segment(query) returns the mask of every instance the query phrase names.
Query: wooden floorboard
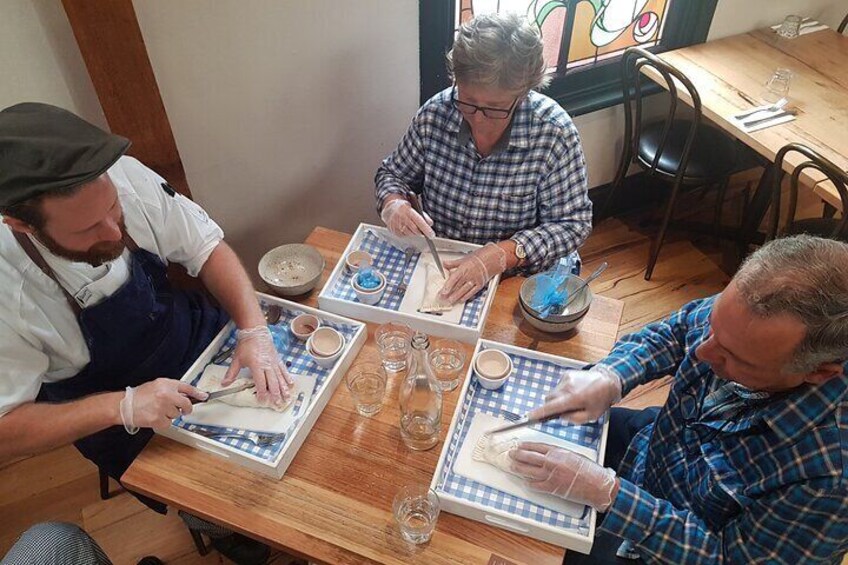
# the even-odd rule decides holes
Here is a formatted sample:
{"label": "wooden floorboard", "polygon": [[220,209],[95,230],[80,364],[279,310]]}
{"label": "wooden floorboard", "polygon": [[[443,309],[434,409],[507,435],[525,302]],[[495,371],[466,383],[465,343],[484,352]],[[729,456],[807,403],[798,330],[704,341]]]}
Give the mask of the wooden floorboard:
{"label": "wooden floorboard", "polygon": [[[0,469],[0,556],[7,550],[21,532],[34,523],[46,520],[65,520],[85,526],[110,555],[116,564],[133,563],[143,555],[152,554],[181,565],[222,563],[220,556],[214,553],[202,559],[197,553],[185,528],[176,515],[161,516],[145,508],[125,492],[106,501],[100,501],[95,469],[69,446],[53,452],[7,464]],[[652,231],[639,225],[645,214],[639,213],[622,219],[611,219],[600,223],[581,251],[585,262],[584,272],[590,272],[604,259],[611,265],[593,287],[596,292],[625,301],[621,332],[630,332],[647,323],[661,319],[690,300],[719,292],[730,277],[718,267],[725,252],[710,243],[696,245],[683,234],[672,233],[662,251],[652,282],[643,280]],[[622,404],[634,408],[662,404],[667,393],[667,379],[634,390]],[[711,210],[712,206],[706,198],[700,208]],[[282,557],[274,563],[283,563]]]}

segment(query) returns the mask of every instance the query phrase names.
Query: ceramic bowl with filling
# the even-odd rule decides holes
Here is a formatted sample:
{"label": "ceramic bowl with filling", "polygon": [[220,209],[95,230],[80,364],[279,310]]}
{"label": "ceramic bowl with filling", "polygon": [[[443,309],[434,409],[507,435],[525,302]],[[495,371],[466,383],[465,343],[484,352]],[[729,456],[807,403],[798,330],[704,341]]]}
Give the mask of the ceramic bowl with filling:
{"label": "ceramic bowl with filling", "polygon": [[291,321],[290,328],[291,333],[298,339],[302,341],[308,339],[320,326],[320,321],[317,317],[311,314],[300,314]]}
{"label": "ceramic bowl with filling", "polygon": [[362,262],[369,266],[373,265],[373,258],[371,254],[365,251],[357,250],[348,254],[345,259],[345,265],[344,269],[346,273],[351,274],[356,272]]}
{"label": "ceramic bowl with filling", "polygon": [[386,288],[386,277],[381,273],[374,271],[376,275],[380,278],[380,282],[379,286],[373,289],[365,289],[358,284],[358,277],[355,273],[351,279],[351,283],[358,300],[364,304],[371,305],[375,305],[381,300]]}
{"label": "ceramic bowl with filling", "polygon": [[502,351],[494,349],[488,349],[478,353],[473,362],[474,371],[479,380],[482,387],[486,389],[493,390],[497,389],[503,386],[511,375],[513,371],[513,364],[511,358]]}
{"label": "ceramic bowl with filling", "polygon": [[275,248],[267,252],[259,262],[258,269],[261,278],[276,294],[284,296],[297,296],[312,290],[318,283],[325,266],[325,261],[316,248],[305,244],[287,244]]}

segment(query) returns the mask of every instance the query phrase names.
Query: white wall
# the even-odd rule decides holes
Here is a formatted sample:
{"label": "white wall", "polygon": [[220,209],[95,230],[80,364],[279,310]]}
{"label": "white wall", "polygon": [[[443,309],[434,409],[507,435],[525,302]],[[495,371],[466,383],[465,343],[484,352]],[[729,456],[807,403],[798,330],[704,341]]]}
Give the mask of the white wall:
{"label": "white wall", "polygon": [[193,194],[220,223],[252,273],[263,251],[284,242],[301,241],[317,224],[351,232],[361,221],[379,221],[374,209],[373,177],[380,160],[393,149],[418,106],[418,3],[412,0],[312,0],[305,2],[270,0],[180,0],[135,0],[135,8]]}
{"label": "white wall", "polygon": [[61,4],[56,0],[3,0],[0,11],[0,109],[26,101],[45,102],[69,109],[99,125],[105,126],[105,119]]}

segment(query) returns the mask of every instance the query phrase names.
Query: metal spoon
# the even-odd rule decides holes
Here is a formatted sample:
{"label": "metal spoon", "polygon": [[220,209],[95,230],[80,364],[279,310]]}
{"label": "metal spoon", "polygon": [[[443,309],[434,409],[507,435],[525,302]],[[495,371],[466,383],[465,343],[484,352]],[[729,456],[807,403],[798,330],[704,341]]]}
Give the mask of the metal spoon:
{"label": "metal spoon", "polygon": [[[593,281],[604,272],[604,271],[608,266],[608,262],[604,261],[589,277],[582,281],[582,283],[573,291],[568,299],[563,306],[562,309],[558,315],[562,315],[567,309],[570,304],[575,301],[578,295]],[[564,281],[563,285],[567,284]],[[559,291],[563,289],[558,289]]]}

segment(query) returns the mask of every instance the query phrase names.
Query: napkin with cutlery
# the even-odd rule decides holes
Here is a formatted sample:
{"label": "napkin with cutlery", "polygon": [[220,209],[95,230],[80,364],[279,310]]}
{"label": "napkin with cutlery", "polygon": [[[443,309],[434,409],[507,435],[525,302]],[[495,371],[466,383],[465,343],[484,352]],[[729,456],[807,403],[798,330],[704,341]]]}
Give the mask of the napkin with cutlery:
{"label": "napkin with cutlery", "polygon": [[[799,35],[804,35],[815,32],[827,29],[830,27],[825,24],[823,24],[815,20],[808,18],[803,18],[800,27],[799,31]],[[780,28],[782,24],[772,25],[770,28],[776,31]]]}
{"label": "napkin with cutlery", "polygon": [[776,104],[778,105],[766,105],[750,109],[731,116],[731,120],[735,126],[747,133],[749,133],[791,121],[796,118],[796,112],[792,110],[788,110],[784,105]]}

